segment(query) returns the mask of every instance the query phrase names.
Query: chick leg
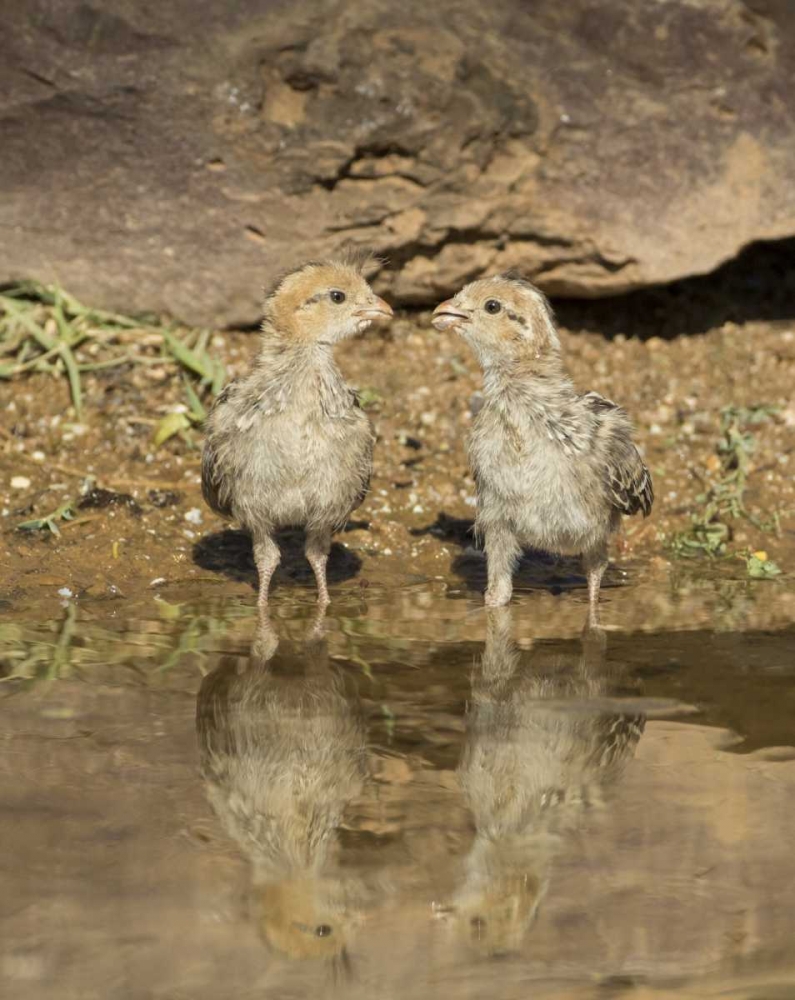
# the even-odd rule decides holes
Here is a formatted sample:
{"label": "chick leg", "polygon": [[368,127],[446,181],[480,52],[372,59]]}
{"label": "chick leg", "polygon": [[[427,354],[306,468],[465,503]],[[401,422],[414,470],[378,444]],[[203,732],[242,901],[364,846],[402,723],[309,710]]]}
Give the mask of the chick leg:
{"label": "chick leg", "polygon": [[268,603],[269,587],[272,576],[280,560],[280,553],[278,545],[269,534],[256,539],[253,546],[255,563],[259,574],[259,589],[258,604],[261,610],[266,608]]}
{"label": "chick leg", "polygon": [[305,553],[314,573],[317,582],[318,596],[318,603],[323,606],[329,603],[329,597],[326,576],[326,569],[331,543],[331,533],[326,529],[314,529],[307,532]]}
{"label": "chick leg", "polygon": [[600,587],[602,578],[608,563],[607,550],[605,545],[594,550],[583,554],[583,564],[587,579],[589,600],[589,606],[588,627],[593,628],[598,628],[599,624],[598,608]]}
{"label": "chick leg", "polygon": [[495,526],[486,529],[484,541],[487,558],[488,584],[485,596],[485,604],[493,608],[509,603],[512,593],[512,577],[520,551],[520,547],[513,532],[505,526]]}

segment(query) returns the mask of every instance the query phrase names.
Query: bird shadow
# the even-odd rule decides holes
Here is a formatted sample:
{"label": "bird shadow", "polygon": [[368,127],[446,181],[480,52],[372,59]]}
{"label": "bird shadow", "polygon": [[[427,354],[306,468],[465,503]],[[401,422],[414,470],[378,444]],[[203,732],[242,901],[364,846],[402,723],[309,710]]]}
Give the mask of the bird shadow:
{"label": "bird shadow", "polygon": [[[258,586],[258,574],[254,560],[251,538],[247,532],[237,529],[226,529],[206,535],[194,544],[192,554],[194,563],[203,569],[220,574],[235,581],[248,583],[256,590]],[[304,532],[299,529],[287,529],[276,533],[275,539],[281,550],[281,562],[274,575],[274,585],[314,585],[314,574],[304,554]],[[363,563],[358,556],[338,542],[333,542],[326,571],[329,584],[339,583],[357,577]]]}
{"label": "bird shadow", "polygon": [[[474,531],[474,520],[466,518],[457,518],[441,512],[434,523],[425,527],[410,530],[413,535],[430,535],[442,541],[458,545],[462,550],[454,556],[451,565],[452,572],[463,581],[469,590],[484,593],[487,582],[487,563],[482,544],[476,537]],[[587,581],[579,558],[553,555],[542,551],[527,548],[523,551],[513,577],[514,590],[544,590],[554,595],[574,590],[587,588]],[[603,588],[620,586],[623,582],[621,572],[613,566],[608,566],[602,584]]]}

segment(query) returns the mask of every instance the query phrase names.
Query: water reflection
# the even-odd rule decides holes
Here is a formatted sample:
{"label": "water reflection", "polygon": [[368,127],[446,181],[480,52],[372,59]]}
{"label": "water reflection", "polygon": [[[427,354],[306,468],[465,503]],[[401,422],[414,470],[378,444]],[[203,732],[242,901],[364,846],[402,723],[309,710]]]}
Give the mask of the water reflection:
{"label": "water reflection", "polygon": [[511,608],[489,610],[484,654],[473,672],[471,701],[466,718],[466,736],[458,775],[476,826],[475,840],[465,862],[465,877],[448,910],[459,930],[479,953],[496,956],[519,950],[549,886],[549,866],[567,837],[579,826],[585,812],[607,806],[610,791],[633,753],[646,723],[643,715],[597,710],[589,700],[607,694],[611,680],[606,669],[605,636],[600,630],[586,629],[577,643],[535,642],[524,652],[513,638]]}
{"label": "water reflection", "polygon": [[362,881],[340,870],[338,832],[346,805],[359,794],[368,773],[366,734],[357,692],[329,659],[322,617],[317,619],[302,642],[279,641],[268,615],[261,615],[249,658],[226,661],[203,680],[197,700],[197,729],[208,798],[221,823],[251,863],[251,914],[265,943],[290,958],[325,958],[347,967],[349,941],[362,916],[366,893]]}
{"label": "water reflection", "polygon": [[[339,992],[348,1000],[561,997],[795,997],[792,827],[795,822],[794,629],[711,630],[682,602],[674,629],[664,628],[653,602],[636,595],[624,629],[580,636],[582,604],[535,595],[487,618],[481,608],[418,586],[333,606],[326,636],[298,602],[275,604],[279,634],[238,602],[159,602],[117,618],[86,602],[56,618],[0,621],[0,684],[6,752],[0,758],[0,994],[39,1000],[126,996],[271,996],[299,998],[328,995],[329,972],[355,966]],[[196,780],[196,694],[204,781]],[[610,616],[616,622],[622,593],[615,590]],[[447,919],[433,920],[435,900]]]}

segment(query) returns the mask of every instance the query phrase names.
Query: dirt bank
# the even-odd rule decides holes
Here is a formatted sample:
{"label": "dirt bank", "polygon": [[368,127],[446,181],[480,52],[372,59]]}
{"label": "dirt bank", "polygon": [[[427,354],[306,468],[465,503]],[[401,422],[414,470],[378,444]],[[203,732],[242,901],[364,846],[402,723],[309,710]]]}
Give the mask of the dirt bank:
{"label": "dirt bank", "polygon": [[[255,577],[246,543],[203,506],[199,482],[201,429],[191,427],[156,448],[152,435],[166,413],[186,406],[185,384],[174,364],[159,363],[154,336],[130,331],[137,358],[149,358],[148,364],[124,363],[83,373],[83,417],[76,419],[66,378],[33,372],[0,383],[0,500],[3,564],[1,597],[18,605],[68,592],[85,600],[131,597],[149,590],[153,580],[211,585],[225,593],[249,594]],[[668,575],[673,557],[669,546],[733,474],[726,427],[732,422],[743,439],[744,515],[725,517],[727,558],[678,560],[679,572],[747,578],[746,561],[730,554],[762,550],[785,572],[777,581],[760,581],[758,587],[781,586],[795,563],[795,492],[792,480],[795,416],[792,398],[795,325],[781,321],[729,323],[694,336],[643,339],[614,333],[610,340],[587,328],[587,310],[574,329],[563,329],[566,357],[577,383],[623,403],[635,419],[638,439],[654,476],[657,501],[650,520],[631,519],[614,547],[613,582]],[[399,317],[389,330],[340,346],[338,357],[351,382],[359,387],[379,434],[372,491],[339,542],[333,561],[337,585],[358,586],[377,580],[440,577],[452,587],[482,587],[484,565],[467,531],[474,513],[474,484],[467,470],[464,441],[477,401],[480,374],[465,346],[454,337],[431,331],[424,313]],[[227,332],[213,335],[207,350],[225,363],[229,377],[244,371],[257,348],[257,335],[249,332]],[[530,559],[522,571],[523,584],[556,589],[582,585],[574,565]],[[75,504],[73,520],[55,520],[60,536],[45,529],[21,532],[16,525],[55,512],[69,500]],[[294,548],[279,576],[309,581],[308,570]],[[736,417],[720,416],[726,406],[734,406]],[[119,351],[111,341],[101,350]]]}

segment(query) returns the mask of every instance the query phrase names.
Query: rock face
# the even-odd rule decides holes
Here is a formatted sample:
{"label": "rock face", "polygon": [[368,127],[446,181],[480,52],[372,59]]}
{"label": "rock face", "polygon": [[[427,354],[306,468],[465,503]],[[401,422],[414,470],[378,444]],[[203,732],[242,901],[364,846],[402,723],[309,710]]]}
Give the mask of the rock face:
{"label": "rock face", "polygon": [[507,0],[358,0],[235,0],[137,0],[0,0],[4,29],[0,43],[0,282],[28,277],[57,281],[92,303],[134,311],[166,311],[193,323],[229,325],[257,320],[262,285],[288,265],[359,243],[389,258],[376,284],[399,304],[430,304],[486,270],[519,265],[553,295],[600,296],[711,270],[751,241],[795,234],[795,6],[787,0]]}

